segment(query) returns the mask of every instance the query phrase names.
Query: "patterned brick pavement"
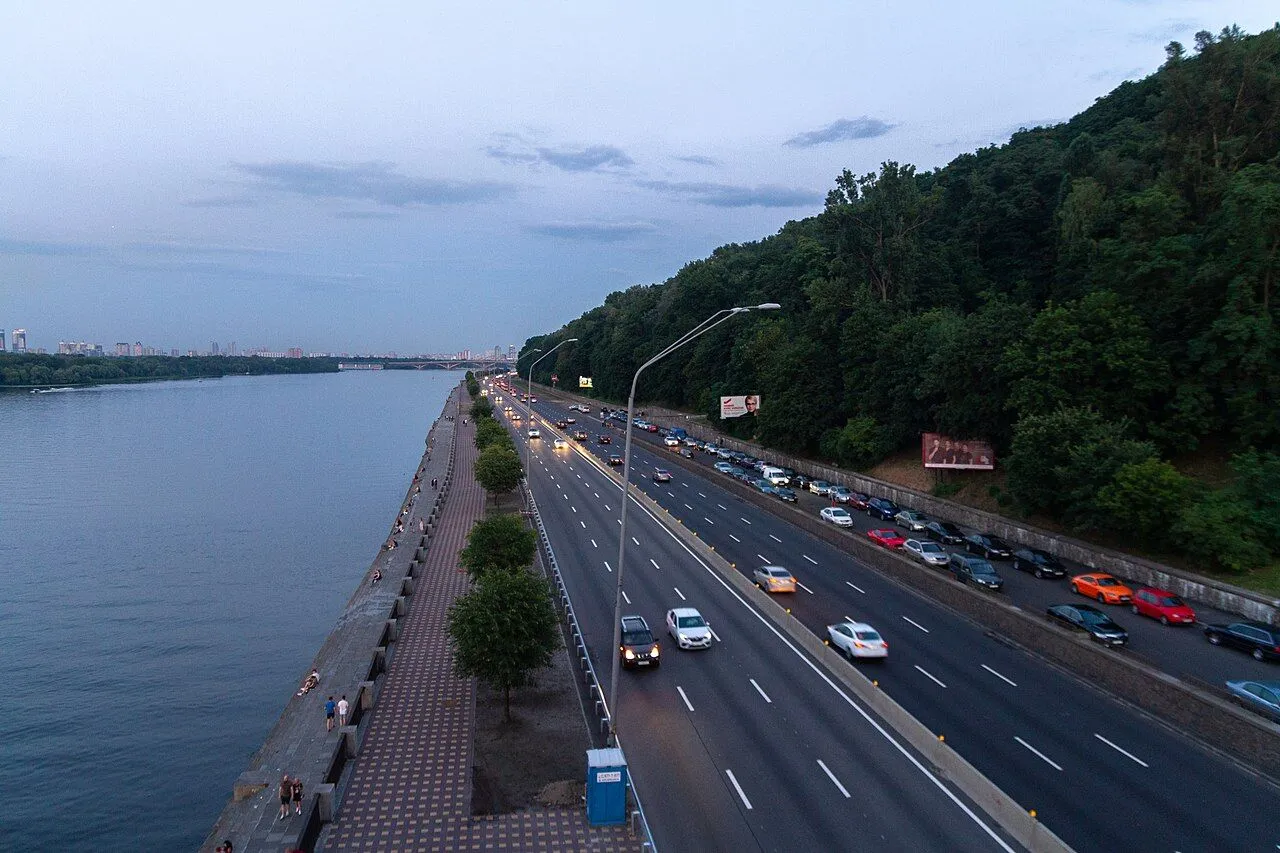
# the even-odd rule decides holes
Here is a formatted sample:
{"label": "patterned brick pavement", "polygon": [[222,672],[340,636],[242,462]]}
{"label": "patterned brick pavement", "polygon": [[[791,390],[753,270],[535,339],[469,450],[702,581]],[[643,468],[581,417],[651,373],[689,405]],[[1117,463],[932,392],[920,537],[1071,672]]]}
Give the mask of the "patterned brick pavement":
{"label": "patterned brick pavement", "polygon": [[625,827],[589,827],[584,809],[537,809],[486,818],[470,817],[472,751],[476,683],[454,676],[446,625],[447,607],[469,588],[467,575],[458,568],[457,556],[473,523],[484,515],[486,495],[474,480],[474,425],[458,426],[454,480],[399,638],[369,728],[336,819],[321,840],[325,851],[448,851],[463,850],[574,851],[640,850]]}

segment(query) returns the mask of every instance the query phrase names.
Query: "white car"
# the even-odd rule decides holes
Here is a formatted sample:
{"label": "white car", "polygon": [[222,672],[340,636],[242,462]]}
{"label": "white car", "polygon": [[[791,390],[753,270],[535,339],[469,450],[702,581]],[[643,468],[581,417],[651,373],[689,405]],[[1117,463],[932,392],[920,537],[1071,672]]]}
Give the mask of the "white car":
{"label": "white car", "polygon": [[846,621],[833,625],[828,625],[827,630],[830,644],[847,657],[851,659],[857,658],[868,659],[886,659],[888,654],[888,645],[874,628],[865,623]]}
{"label": "white car", "polygon": [[820,516],[823,520],[834,524],[841,527],[853,527],[853,520],[848,511],[841,507],[828,507],[821,510]]}
{"label": "white car", "polygon": [[705,649],[710,648],[713,638],[709,624],[704,620],[699,611],[693,608],[677,608],[667,611],[666,617],[667,630],[681,649]]}
{"label": "white car", "polygon": [[554,440],[553,446],[554,450],[558,451],[563,450],[568,450],[570,446],[566,440],[558,438]]}
{"label": "white car", "polygon": [[755,569],[753,573],[753,580],[764,592],[782,592],[795,593],[797,582],[794,576],[786,569],[782,567],[765,565]]}
{"label": "white car", "polygon": [[908,539],[903,545],[904,553],[929,565],[938,566],[946,566],[949,562],[949,555],[938,543],[928,540]]}
{"label": "white car", "polygon": [[674,448],[680,446],[680,440],[677,438],[671,436],[667,436],[664,440],[664,446]]}
{"label": "white car", "polygon": [[572,417],[566,417],[565,422],[569,424],[573,424],[576,423],[576,419]]}
{"label": "white car", "polygon": [[537,428],[530,428],[528,431],[528,438],[533,439],[540,439],[540,430]]}

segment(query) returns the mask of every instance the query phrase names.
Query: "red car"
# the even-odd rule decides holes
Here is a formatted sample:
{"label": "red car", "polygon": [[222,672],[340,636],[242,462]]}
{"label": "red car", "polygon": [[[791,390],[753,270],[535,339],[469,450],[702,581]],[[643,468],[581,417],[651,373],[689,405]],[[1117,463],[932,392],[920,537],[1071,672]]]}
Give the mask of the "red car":
{"label": "red car", "polygon": [[1131,608],[1134,613],[1157,619],[1164,625],[1179,624],[1187,625],[1194,624],[1196,620],[1195,612],[1178,596],[1166,590],[1150,587],[1141,587],[1134,594]]}
{"label": "red car", "polygon": [[867,536],[875,543],[888,548],[901,548],[907,540],[899,532],[893,529],[884,528],[886,529],[872,529],[867,532]]}

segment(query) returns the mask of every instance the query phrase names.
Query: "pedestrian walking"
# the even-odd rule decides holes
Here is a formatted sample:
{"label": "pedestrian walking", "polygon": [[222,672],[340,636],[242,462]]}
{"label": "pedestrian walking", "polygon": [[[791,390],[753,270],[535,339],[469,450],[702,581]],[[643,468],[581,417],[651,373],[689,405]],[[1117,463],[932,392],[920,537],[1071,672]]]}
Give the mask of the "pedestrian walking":
{"label": "pedestrian walking", "polygon": [[325,703],[324,707],[326,718],[327,731],[332,731],[334,723],[336,708],[336,704],[332,695],[330,695]]}
{"label": "pedestrian walking", "polygon": [[301,815],[301,808],[303,792],[303,784],[300,778],[294,778],[292,785],[292,798],[296,814]]}
{"label": "pedestrian walking", "polygon": [[280,804],[278,820],[283,819],[287,816],[289,803],[292,795],[292,783],[288,775],[284,774],[279,785],[279,800]]}
{"label": "pedestrian walking", "polygon": [[438,478],[433,477],[431,481],[431,487],[434,491],[438,486]]}
{"label": "pedestrian walking", "polygon": [[344,693],[337,704],[337,709],[340,726],[346,726],[350,705]]}

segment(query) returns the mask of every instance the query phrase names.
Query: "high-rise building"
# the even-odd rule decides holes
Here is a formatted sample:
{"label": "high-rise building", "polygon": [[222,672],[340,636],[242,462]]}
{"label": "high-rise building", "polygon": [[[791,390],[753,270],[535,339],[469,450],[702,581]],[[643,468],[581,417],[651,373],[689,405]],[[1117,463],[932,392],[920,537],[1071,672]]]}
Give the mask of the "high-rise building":
{"label": "high-rise building", "polygon": [[143,345],[139,342],[135,342],[132,347],[132,355],[135,356],[139,356],[139,357],[143,355]]}
{"label": "high-rise building", "polygon": [[233,357],[237,355],[237,343],[233,341],[229,343],[227,349],[226,354]]}
{"label": "high-rise building", "polygon": [[178,348],[170,348],[170,357],[179,357],[180,353]]}
{"label": "high-rise building", "polygon": [[115,355],[121,357],[127,357],[131,354],[130,345],[126,342],[115,342]]}
{"label": "high-rise building", "polygon": [[287,350],[287,358],[303,358],[303,351],[301,347],[289,347]]}
{"label": "high-rise building", "polygon": [[512,344],[513,345],[509,345],[507,352],[507,360],[512,361],[516,360],[517,352],[516,345]]}
{"label": "high-rise building", "polygon": [[5,341],[5,331],[2,329],[0,329],[0,352],[4,352],[6,350]]}
{"label": "high-rise building", "polygon": [[26,329],[16,328],[12,330],[12,348],[14,353],[22,352],[26,352],[28,348],[27,346]]}
{"label": "high-rise building", "polygon": [[219,345],[216,341],[212,341],[210,345],[210,355],[216,356],[220,354]]}

